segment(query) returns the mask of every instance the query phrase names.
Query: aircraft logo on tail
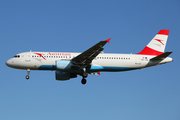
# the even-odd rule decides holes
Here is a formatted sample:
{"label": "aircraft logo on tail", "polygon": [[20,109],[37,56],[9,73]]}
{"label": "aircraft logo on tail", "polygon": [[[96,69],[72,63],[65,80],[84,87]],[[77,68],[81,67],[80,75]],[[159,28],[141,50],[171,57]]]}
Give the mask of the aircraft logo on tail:
{"label": "aircraft logo on tail", "polygon": [[161,42],[164,40],[157,39],[153,39],[159,42],[163,45],[165,45]]}

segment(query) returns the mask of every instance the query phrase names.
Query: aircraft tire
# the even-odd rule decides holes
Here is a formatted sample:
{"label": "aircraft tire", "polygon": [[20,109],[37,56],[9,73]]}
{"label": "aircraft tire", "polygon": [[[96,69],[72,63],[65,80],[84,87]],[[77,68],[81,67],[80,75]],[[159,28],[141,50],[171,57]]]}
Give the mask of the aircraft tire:
{"label": "aircraft tire", "polygon": [[28,74],[26,77],[27,80],[30,78]]}
{"label": "aircraft tire", "polygon": [[81,81],[82,84],[85,85],[87,81],[87,80],[83,78]]}

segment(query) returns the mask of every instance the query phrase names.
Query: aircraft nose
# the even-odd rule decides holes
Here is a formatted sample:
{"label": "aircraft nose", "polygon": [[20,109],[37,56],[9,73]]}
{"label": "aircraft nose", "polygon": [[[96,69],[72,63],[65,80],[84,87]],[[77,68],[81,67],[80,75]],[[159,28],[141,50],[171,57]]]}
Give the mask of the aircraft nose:
{"label": "aircraft nose", "polygon": [[10,67],[12,62],[12,60],[10,59],[6,61],[6,65]]}

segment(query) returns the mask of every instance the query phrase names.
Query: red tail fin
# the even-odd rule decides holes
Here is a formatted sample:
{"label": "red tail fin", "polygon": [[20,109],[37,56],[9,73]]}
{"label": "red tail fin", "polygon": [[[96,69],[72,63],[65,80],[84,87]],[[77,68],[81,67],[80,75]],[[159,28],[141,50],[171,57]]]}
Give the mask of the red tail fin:
{"label": "red tail fin", "polygon": [[164,53],[165,48],[169,32],[169,30],[160,30],[157,35],[153,38],[147,46],[139,53],[137,54],[148,55],[154,55],[156,56],[161,54]]}

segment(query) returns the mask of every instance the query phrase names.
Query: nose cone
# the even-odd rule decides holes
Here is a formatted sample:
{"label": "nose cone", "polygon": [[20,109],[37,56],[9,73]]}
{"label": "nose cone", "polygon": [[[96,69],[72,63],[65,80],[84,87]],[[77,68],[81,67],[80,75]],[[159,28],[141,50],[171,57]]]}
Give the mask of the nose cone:
{"label": "nose cone", "polygon": [[13,68],[17,68],[18,70],[20,61],[16,59],[12,58],[8,60],[7,59],[6,64],[7,66]]}
{"label": "nose cone", "polygon": [[10,67],[11,67],[12,61],[11,59],[10,59],[6,61],[6,65]]}

